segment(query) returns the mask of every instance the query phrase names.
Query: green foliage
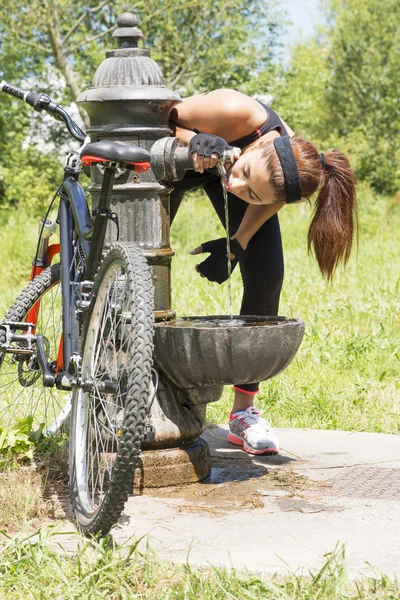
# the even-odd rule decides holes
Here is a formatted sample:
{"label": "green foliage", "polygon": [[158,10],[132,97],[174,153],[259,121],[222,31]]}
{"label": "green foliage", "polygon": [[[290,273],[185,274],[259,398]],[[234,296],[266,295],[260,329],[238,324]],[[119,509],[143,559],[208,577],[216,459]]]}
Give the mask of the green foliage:
{"label": "green foliage", "polygon": [[[51,148],[47,151],[40,151],[34,141],[35,137],[31,129],[31,123],[32,109],[24,103],[0,93],[0,208],[5,209],[12,209],[23,207],[32,215],[43,215],[44,208],[48,205],[50,200],[61,181],[62,167],[56,156],[51,152]],[[33,138],[32,145],[27,145],[28,138]]]}
{"label": "green foliage", "polygon": [[259,92],[275,69],[273,61],[281,46],[279,35],[282,29],[282,20],[274,2],[264,2],[257,0],[168,0],[160,7],[156,0],[142,1],[135,4],[135,11],[140,17],[140,26],[144,31],[146,45],[152,49],[152,57],[161,65],[167,84],[184,95],[225,87],[229,87],[246,91]]}
{"label": "green foliage", "polygon": [[274,89],[275,100],[274,106],[286,121],[325,150],[336,146],[350,156],[358,178],[367,182],[380,193],[393,194],[400,188],[400,150],[398,142],[400,131],[400,110],[398,100],[398,83],[400,75],[400,3],[396,0],[330,0],[327,4],[328,26],[313,39],[294,48],[291,62]]}
{"label": "green foliage", "polygon": [[378,190],[392,193],[400,188],[400,151],[398,142],[400,131],[400,112],[398,98],[398,83],[400,76],[400,3],[396,0],[353,0],[349,2],[334,0],[331,5],[335,22],[331,32],[331,44],[328,61],[332,76],[329,97],[332,112],[336,115],[336,130],[338,137],[353,138],[353,146],[358,156],[358,173],[360,178],[370,181]]}
{"label": "green foliage", "polygon": [[11,465],[16,462],[23,462],[28,461],[34,458],[34,452],[38,454],[50,456],[56,455],[65,443],[67,439],[65,433],[60,436],[49,435],[45,435],[43,431],[44,425],[42,424],[36,425],[31,415],[17,422],[12,428],[0,428],[0,468]]}
{"label": "green foliage", "polygon": [[330,74],[327,63],[327,50],[314,39],[307,43],[296,46],[292,52],[290,63],[283,73],[283,77],[278,78],[274,88],[274,99],[272,105],[285,122],[306,138],[310,138],[313,142],[326,148],[327,140],[330,134],[332,117],[326,93],[330,80]]}
{"label": "green foliage", "polygon": [[1,184],[0,195],[1,208],[24,208],[30,215],[43,216],[50,201],[61,182],[62,166],[54,156],[30,148],[25,151],[11,152],[0,166],[0,180]]}
{"label": "green foliage", "polygon": [[33,453],[34,443],[29,434],[31,430],[33,419],[29,417],[20,421],[10,429],[6,428],[0,428],[0,467],[3,467],[11,461],[16,460],[33,459]]}

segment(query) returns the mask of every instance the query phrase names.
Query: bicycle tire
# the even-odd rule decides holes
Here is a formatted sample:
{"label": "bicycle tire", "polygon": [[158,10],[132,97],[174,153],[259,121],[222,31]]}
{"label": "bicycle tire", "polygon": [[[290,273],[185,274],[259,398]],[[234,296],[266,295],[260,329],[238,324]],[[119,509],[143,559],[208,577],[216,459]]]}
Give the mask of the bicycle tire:
{"label": "bicycle tire", "polygon": [[[129,494],[133,493],[134,472],[138,466],[142,439],[146,422],[151,375],[153,344],[153,288],[149,266],[139,247],[132,243],[117,243],[112,246],[102,262],[94,283],[90,313],[84,325],[82,349],[81,388],[73,390],[70,438],[70,494],[78,526],[87,535],[106,535],[119,518]],[[116,393],[109,393],[99,390],[100,382],[111,378],[114,382]],[[91,382],[92,387],[88,390],[83,387],[84,382]]]}
{"label": "bicycle tire", "polygon": [[[43,388],[42,375],[35,353],[29,359],[16,355],[0,352],[0,389],[1,393],[0,408],[0,427],[11,428],[20,420],[32,415],[34,421],[37,425],[42,424],[44,431],[56,429],[54,424],[60,421],[60,415],[64,414],[65,407],[68,403],[69,393],[52,388]],[[4,321],[25,322],[27,315],[40,299],[40,304],[37,319],[36,333],[44,335],[50,363],[56,364],[62,327],[61,318],[60,264],[55,264],[45,270],[32,280],[20,294],[4,317]],[[0,328],[0,345],[5,344],[5,331]]]}

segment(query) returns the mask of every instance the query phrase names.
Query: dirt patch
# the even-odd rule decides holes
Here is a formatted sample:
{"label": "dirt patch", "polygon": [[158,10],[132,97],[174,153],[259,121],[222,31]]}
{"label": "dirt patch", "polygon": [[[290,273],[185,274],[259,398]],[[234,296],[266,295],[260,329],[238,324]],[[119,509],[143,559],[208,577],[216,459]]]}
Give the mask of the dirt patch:
{"label": "dirt patch", "polygon": [[[209,512],[217,515],[242,508],[251,509],[263,509],[267,501],[302,496],[305,492],[317,489],[318,484],[304,476],[294,472],[291,467],[276,469],[268,469],[264,466],[255,465],[247,462],[243,465],[243,460],[233,458],[229,460],[212,457],[212,470],[210,478],[202,482],[186,485],[146,490],[144,495],[152,497],[181,499],[186,502],[179,507],[179,512]],[[282,505],[281,510],[286,510]]]}

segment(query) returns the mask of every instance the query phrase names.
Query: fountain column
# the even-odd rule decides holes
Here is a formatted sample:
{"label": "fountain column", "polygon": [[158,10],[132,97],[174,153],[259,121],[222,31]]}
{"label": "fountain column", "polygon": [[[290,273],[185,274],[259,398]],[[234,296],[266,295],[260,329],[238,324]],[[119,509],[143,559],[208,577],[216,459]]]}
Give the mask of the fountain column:
{"label": "fountain column", "polygon": [[[113,190],[112,207],[119,217],[120,241],[136,242],[143,251],[152,269],[154,288],[156,322],[169,321],[175,317],[171,304],[171,260],[174,253],[170,246],[169,194],[172,189],[171,182],[183,176],[184,172],[176,165],[185,163],[185,156],[173,135],[168,123],[170,111],[180,102],[180,96],[166,86],[161,70],[155,61],[150,58],[150,50],[138,48],[138,43],[143,37],[134,14],[124,12],[118,19],[118,27],[113,34],[120,47],[106,52],[106,58],[100,65],[95,74],[92,87],[80,94],[77,101],[87,112],[90,118],[88,134],[93,142],[105,139],[125,144],[134,144],[152,151],[152,170],[139,174],[128,171],[117,173]],[[207,446],[199,437],[204,429],[206,404],[219,399],[223,389],[221,385],[180,389],[173,384],[166,375],[159,371],[159,386],[151,410],[151,422],[155,432],[154,440],[144,443],[142,480],[140,485],[149,486],[171,485],[203,479],[209,475],[211,462]],[[98,202],[103,174],[100,164],[90,167],[91,184],[90,189],[94,208]],[[116,240],[116,227],[109,222],[106,241],[108,245]]]}

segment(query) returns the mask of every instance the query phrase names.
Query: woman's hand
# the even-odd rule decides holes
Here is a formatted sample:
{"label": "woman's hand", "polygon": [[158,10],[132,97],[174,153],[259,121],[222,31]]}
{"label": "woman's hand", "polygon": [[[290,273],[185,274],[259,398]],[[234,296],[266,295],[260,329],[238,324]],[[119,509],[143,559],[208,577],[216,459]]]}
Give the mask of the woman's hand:
{"label": "woman's hand", "polygon": [[[203,277],[207,278],[209,281],[221,284],[228,279],[229,275],[228,271],[227,248],[227,242],[226,238],[221,238],[209,241],[202,244],[198,247],[189,253],[195,255],[206,252],[210,253],[209,257],[195,267],[197,272]],[[245,254],[244,250],[236,239],[231,239],[231,273],[237,265],[239,258],[243,258]]]}
{"label": "woman's hand", "polygon": [[189,152],[193,158],[194,169],[202,174],[207,169],[214,167],[226,151],[230,151],[232,156],[232,165],[239,157],[241,152],[240,148],[232,147],[222,138],[212,134],[197,134],[191,138],[189,146]]}

